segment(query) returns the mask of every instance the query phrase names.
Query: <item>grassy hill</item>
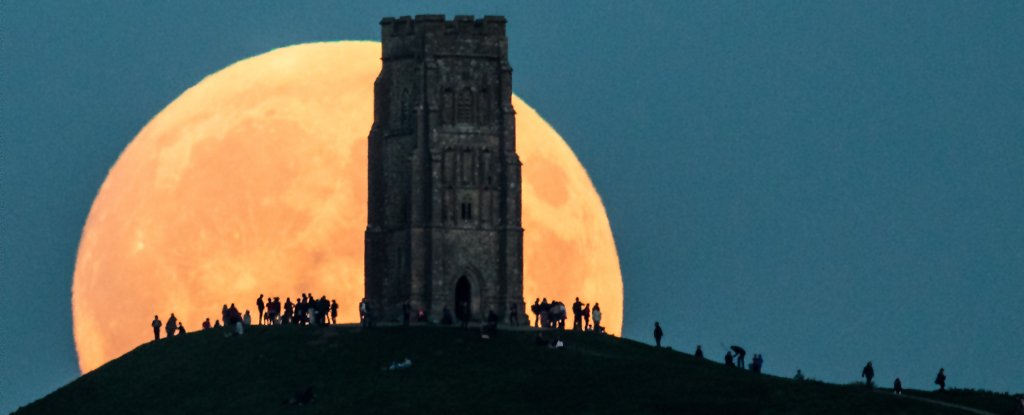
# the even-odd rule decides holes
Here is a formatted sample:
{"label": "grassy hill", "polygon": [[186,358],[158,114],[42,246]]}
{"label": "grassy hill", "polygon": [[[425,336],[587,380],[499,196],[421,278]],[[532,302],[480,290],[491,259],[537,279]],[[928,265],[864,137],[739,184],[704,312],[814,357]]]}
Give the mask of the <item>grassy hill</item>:
{"label": "grassy hill", "polygon": [[[751,373],[628,340],[589,333],[562,333],[567,347],[558,351],[536,345],[534,331],[501,331],[491,340],[482,340],[477,330],[435,327],[361,329],[357,327],[255,327],[242,337],[225,337],[221,330],[210,330],[145,344],[16,412],[16,414],[115,413],[159,414],[214,413],[255,415],[260,414],[433,413],[544,414],[599,413],[776,414],[965,414],[955,409],[866,390],[863,386],[845,386],[792,380]],[[290,397],[312,386],[315,400],[304,406],[286,404]],[[394,371],[384,370],[392,361],[411,359],[412,367]]]}

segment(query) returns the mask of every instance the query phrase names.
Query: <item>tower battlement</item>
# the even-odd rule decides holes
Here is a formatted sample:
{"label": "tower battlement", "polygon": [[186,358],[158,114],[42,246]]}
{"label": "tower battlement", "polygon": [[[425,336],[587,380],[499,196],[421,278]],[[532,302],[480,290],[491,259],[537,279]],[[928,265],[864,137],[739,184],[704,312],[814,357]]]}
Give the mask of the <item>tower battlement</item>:
{"label": "tower battlement", "polygon": [[446,20],[445,15],[418,15],[414,17],[385,18],[381,22],[383,52],[382,56],[383,60],[445,55],[450,56],[485,57],[495,59],[507,57],[506,21],[504,17],[496,16],[487,16],[477,19],[472,16],[456,16],[451,20]]}
{"label": "tower battlement", "polygon": [[477,19],[469,15],[462,15],[456,16],[451,20],[446,20],[445,15],[416,15],[415,17],[403,16],[397,18],[389,17],[382,19],[380,23],[382,28],[382,38],[393,36],[406,36],[420,34],[432,33],[436,36],[505,36],[506,19],[501,16],[487,16]]}

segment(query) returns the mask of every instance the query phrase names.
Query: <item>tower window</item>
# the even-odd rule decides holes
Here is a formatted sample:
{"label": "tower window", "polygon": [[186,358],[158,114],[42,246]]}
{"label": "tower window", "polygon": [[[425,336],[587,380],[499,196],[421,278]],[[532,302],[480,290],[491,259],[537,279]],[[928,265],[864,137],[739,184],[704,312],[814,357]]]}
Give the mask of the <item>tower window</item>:
{"label": "tower window", "polygon": [[461,219],[467,221],[472,220],[473,216],[472,207],[472,203],[468,202],[463,202],[461,205]]}
{"label": "tower window", "polygon": [[474,117],[473,108],[473,93],[468,87],[458,93],[456,108],[456,118],[458,123],[472,123]]}
{"label": "tower window", "polygon": [[451,89],[449,88],[444,90],[442,101],[442,117],[445,124],[454,124],[454,95]]}

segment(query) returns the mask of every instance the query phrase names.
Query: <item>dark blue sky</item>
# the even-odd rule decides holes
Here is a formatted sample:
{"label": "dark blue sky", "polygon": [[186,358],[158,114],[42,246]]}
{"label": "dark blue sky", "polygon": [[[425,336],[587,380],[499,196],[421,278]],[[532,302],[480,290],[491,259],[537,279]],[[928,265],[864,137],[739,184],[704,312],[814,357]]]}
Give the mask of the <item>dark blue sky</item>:
{"label": "dark blue sky", "polygon": [[418,3],[238,2],[60,2],[0,1],[0,354],[0,412],[10,411],[67,383],[78,374],[71,327],[70,286],[80,232],[96,192],[120,152],[148,120],[189,86],[235,61],[283,46],[313,41],[378,38],[380,17],[422,13],[507,15],[515,91],[540,112],[574,148],[604,199],[619,249],[626,293],[625,336],[648,341],[653,320],[662,321],[669,346],[690,351],[698,344],[720,361],[720,344],[739,343],[764,356],[767,372],[790,377],[799,367],[810,377],[841,383],[854,381],[865,361],[873,359],[881,383],[900,375],[907,387],[928,389],[939,366],[946,368],[951,386],[1024,392],[1024,219],[1024,4],[1018,1],[740,2],[645,2],[625,8],[620,2],[438,3],[428,7]]}

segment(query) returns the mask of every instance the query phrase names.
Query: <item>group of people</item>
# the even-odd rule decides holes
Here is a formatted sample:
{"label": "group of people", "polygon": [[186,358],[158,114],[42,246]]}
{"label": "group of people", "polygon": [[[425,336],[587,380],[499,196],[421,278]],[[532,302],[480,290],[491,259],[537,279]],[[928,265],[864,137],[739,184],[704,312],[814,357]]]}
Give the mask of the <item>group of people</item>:
{"label": "group of people", "polygon": [[[747,353],[745,349],[736,345],[728,347],[724,360],[726,366],[731,367],[738,367],[744,369],[746,368],[745,357]],[[763,356],[759,354],[755,354],[750,365],[749,369],[756,373],[760,373],[764,362]],[[664,331],[660,325],[660,322],[655,322],[654,326],[653,335],[656,347],[661,347],[661,342],[664,335]],[[697,358],[704,359],[704,354],[700,344],[698,345],[693,355]]]}
{"label": "group of people", "polygon": [[304,293],[293,303],[289,296],[282,305],[279,297],[274,297],[264,301],[264,295],[260,294],[256,301],[260,324],[277,325],[283,324],[318,325],[336,324],[339,307],[335,299],[328,301],[325,295],[317,299],[310,293]]}
{"label": "group of people", "polygon": [[[872,362],[869,360],[862,370],[861,377],[865,378],[865,385],[869,388],[873,387],[874,370]],[[939,391],[945,391],[946,380],[946,376],[944,372],[944,368],[941,367],[933,383],[939,386]],[[901,395],[903,391],[902,382],[898,376],[894,381],[893,386],[893,394]],[[797,374],[800,374],[799,369]]]}
{"label": "group of people", "polygon": [[[318,325],[337,324],[338,303],[334,300],[327,301],[326,296],[316,299],[311,293],[304,293],[293,303],[290,297],[282,304],[279,297],[275,297],[264,300],[264,295],[260,294],[255,303],[258,313],[256,324],[278,325],[283,324]],[[208,317],[202,324],[202,329],[218,328],[224,326],[236,334],[243,335],[245,328],[254,323],[248,308],[243,313],[231,302],[230,306],[223,304],[221,311],[221,318],[212,323]],[[162,327],[166,332],[166,337],[185,334],[187,330],[172,312],[165,325],[156,315],[152,322],[155,340],[159,340]],[[363,313],[361,308],[361,318]]]}
{"label": "group of people", "polygon": [[[725,356],[725,364],[728,366],[734,366],[743,369],[748,369],[756,373],[761,373],[764,361],[762,354],[754,354],[751,363],[748,368],[745,361],[746,351],[741,347],[735,345],[730,347]],[[735,358],[735,364],[733,361]]]}
{"label": "group of people", "polygon": [[[534,327],[565,329],[565,323],[567,316],[567,311],[565,306],[562,302],[554,300],[549,303],[547,299],[537,298],[530,308],[535,317],[534,322]],[[572,331],[590,331],[603,332],[604,328],[600,325],[602,316],[599,304],[595,303],[592,309],[589,303],[585,304],[577,297],[571,307],[573,318]],[[591,317],[593,317],[593,323],[591,326]]]}
{"label": "group of people", "polygon": [[154,315],[154,318],[151,324],[153,331],[155,340],[159,340],[162,327],[164,329],[168,338],[177,335],[185,334],[186,331],[183,325],[172,312],[165,325],[159,318],[158,315]]}

